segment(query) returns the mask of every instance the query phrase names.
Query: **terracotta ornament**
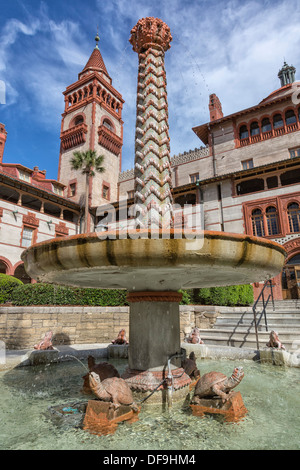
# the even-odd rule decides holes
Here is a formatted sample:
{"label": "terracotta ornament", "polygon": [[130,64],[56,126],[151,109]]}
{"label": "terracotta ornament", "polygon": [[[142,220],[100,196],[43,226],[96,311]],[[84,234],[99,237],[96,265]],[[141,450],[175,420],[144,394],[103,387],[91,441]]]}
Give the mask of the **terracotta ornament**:
{"label": "terracotta ornament", "polygon": [[201,398],[211,397],[216,396],[221,398],[223,404],[230,398],[232,389],[236,387],[241,381],[244,376],[243,367],[236,367],[232,374],[229,378],[222,373],[213,371],[205,374],[200,378],[196,385],[192,402],[194,404],[199,404]]}
{"label": "terracotta ornament", "polygon": [[279,339],[278,334],[276,331],[272,330],[270,334],[269,341],[267,344],[267,347],[276,348],[285,350],[286,349]]}
{"label": "terracotta ornament", "polygon": [[188,343],[197,344],[204,344],[204,343],[200,336],[200,332],[198,328],[196,327],[194,327],[190,333],[188,337],[186,337],[184,341]]}
{"label": "terracotta ornament", "polygon": [[192,379],[196,379],[200,377],[200,372],[198,368],[197,369],[196,358],[194,352],[191,352],[189,356],[189,358],[187,358],[184,360],[183,360],[181,365],[187,375]]}
{"label": "terracotta ornament", "polygon": [[94,372],[89,372],[89,384],[94,394],[97,398],[106,402],[110,402],[112,408],[116,409],[123,405],[127,405],[131,407],[135,412],[140,410],[134,402],[132,392],[129,386],[124,379],[115,377],[106,379],[103,381],[101,381],[99,375]]}
{"label": "terracotta ornament", "polygon": [[39,344],[34,345],[34,349],[39,350],[53,350],[52,339],[53,333],[54,332],[50,331],[46,333],[44,339],[38,343]]}
{"label": "terracotta ornament", "polygon": [[[95,359],[93,356],[88,356],[88,367],[90,372],[93,372],[99,375],[101,381],[102,381],[108,378],[115,377],[120,377],[118,370],[111,364],[107,362],[103,362],[98,364],[96,364]],[[89,373],[82,377],[84,381],[82,392],[87,393],[91,393],[92,391],[90,387],[89,380]]]}
{"label": "terracotta ornament", "polygon": [[121,329],[118,334],[118,336],[114,341],[113,339],[112,344],[117,344],[119,345],[128,344],[127,338],[126,337],[126,333],[125,329]]}

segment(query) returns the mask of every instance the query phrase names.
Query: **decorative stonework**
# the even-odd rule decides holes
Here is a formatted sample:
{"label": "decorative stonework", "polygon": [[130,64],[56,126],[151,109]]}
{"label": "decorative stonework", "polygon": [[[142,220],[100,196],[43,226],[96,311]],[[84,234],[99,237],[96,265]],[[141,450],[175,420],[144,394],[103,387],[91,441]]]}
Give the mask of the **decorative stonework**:
{"label": "decorative stonework", "polygon": [[33,213],[29,213],[28,215],[23,215],[23,224],[28,226],[35,227],[35,228],[39,226],[39,221]]}
{"label": "decorative stonework", "polygon": [[98,129],[98,143],[108,150],[115,154],[115,155],[119,155],[121,150],[122,144],[122,139],[104,125],[100,125]]}
{"label": "decorative stonework", "polygon": [[63,149],[66,150],[70,148],[74,147],[83,143],[86,141],[86,136],[88,129],[86,124],[82,123],[78,125],[73,127],[72,128],[62,132],[60,137],[61,139],[61,144]]}
{"label": "decorative stonework", "polygon": [[160,226],[168,226],[172,223],[170,219],[172,200],[171,188],[172,184],[171,175],[170,149],[168,127],[168,109],[166,87],[166,75],[164,67],[164,52],[169,49],[172,38],[169,27],[159,19],[150,17],[141,19],[131,31],[130,41],[133,46],[133,50],[139,54],[139,65],[137,99],[137,108],[135,158],[135,203],[137,210],[137,220],[141,228],[145,228],[153,222]]}
{"label": "decorative stonework", "polygon": [[164,292],[147,291],[145,292],[132,292],[128,293],[127,297],[127,301],[130,303],[137,302],[175,302],[179,303],[182,299],[182,294],[180,293],[170,291]]}
{"label": "decorative stonework", "polygon": [[56,236],[67,236],[69,233],[69,229],[67,228],[65,223],[61,222],[59,224],[55,226],[55,232]]}
{"label": "decorative stonework", "polygon": [[288,257],[290,257],[290,255],[293,255],[300,251],[300,237],[299,237],[284,243],[283,247],[284,247],[288,254]]}

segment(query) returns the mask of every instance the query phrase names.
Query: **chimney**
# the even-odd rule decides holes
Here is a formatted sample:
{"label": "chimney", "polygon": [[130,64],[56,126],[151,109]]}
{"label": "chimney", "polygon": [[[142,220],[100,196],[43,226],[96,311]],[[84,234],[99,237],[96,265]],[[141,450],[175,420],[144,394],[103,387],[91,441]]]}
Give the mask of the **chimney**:
{"label": "chimney", "polygon": [[5,125],[1,123],[0,124],[0,163],[2,163],[4,150],[6,140],[7,136],[7,133],[5,129]]}
{"label": "chimney", "polygon": [[43,180],[45,179],[46,175],[46,170],[41,170],[40,171],[38,166],[35,166],[33,169],[33,171],[32,178],[38,181]]}
{"label": "chimney", "polygon": [[209,104],[210,118],[210,122],[217,120],[223,117],[223,115],[221,103],[219,99],[216,95],[217,94],[211,94],[209,97]]}

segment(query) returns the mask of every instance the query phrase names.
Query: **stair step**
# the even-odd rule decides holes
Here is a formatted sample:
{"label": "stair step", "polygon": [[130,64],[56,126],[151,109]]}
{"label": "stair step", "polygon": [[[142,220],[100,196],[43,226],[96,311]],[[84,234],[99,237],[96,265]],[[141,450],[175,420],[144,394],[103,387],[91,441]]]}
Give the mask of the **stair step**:
{"label": "stair step", "polygon": [[[251,318],[243,318],[243,319],[231,317],[227,318],[221,317],[217,317],[215,325],[226,325],[230,326],[243,325],[251,325],[254,321],[253,317]],[[300,323],[296,321],[295,317],[281,318],[267,317],[267,321],[268,325],[290,325],[299,326],[300,328]],[[264,324],[264,317],[262,317],[261,324]]]}
{"label": "stair step", "polygon": [[[254,334],[254,337],[249,338],[237,337],[216,336],[208,337],[202,336],[205,345],[220,345],[238,347],[257,348],[256,338]],[[291,350],[294,343],[294,341],[290,340],[285,340],[287,341],[282,341],[287,350]],[[259,337],[259,344],[261,348],[266,347],[267,341]]]}
{"label": "stair step", "polygon": [[[237,328],[233,330],[231,329],[217,328],[205,329],[200,330],[200,334],[201,338],[215,336],[219,334],[229,336],[244,336],[242,337],[249,336],[247,337],[255,336],[255,328],[247,329]],[[296,330],[287,330],[289,329],[284,330],[282,329],[278,331],[279,339],[283,342],[290,339],[295,340],[299,336],[300,340],[300,329]],[[269,331],[261,330],[258,331],[258,335],[266,340],[269,340],[271,330],[269,328]]]}

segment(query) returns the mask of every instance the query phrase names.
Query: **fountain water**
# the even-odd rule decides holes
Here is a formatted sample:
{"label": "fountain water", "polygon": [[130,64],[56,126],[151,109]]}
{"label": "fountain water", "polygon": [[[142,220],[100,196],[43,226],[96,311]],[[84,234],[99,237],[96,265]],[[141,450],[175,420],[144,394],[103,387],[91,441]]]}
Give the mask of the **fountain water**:
{"label": "fountain water", "polygon": [[28,274],[33,278],[46,282],[96,288],[121,288],[129,290],[130,315],[129,366],[122,376],[141,399],[156,389],[149,400],[161,403],[167,399],[166,379],[169,374],[169,396],[172,391],[172,401],[180,400],[186,396],[191,380],[181,367],[179,308],[181,296],[177,291],[181,288],[192,288],[251,283],[271,278],[280,272],[284,262],[285,252],[281,245],[265,239],[241,235],[200,230],[196,233],[173,228],[168,125],[168,109],[166,93],[166,76],[164,68],[164,52],[169,49],[172,37],[168,26],[158,18],[142,18],[132,30],[130,41],[139,56],[135,171],[136,175],[135,194],[137,229],[133,235],[123,231],[85,234],[47,241],[34,245],[25,251],[22,256]]}

